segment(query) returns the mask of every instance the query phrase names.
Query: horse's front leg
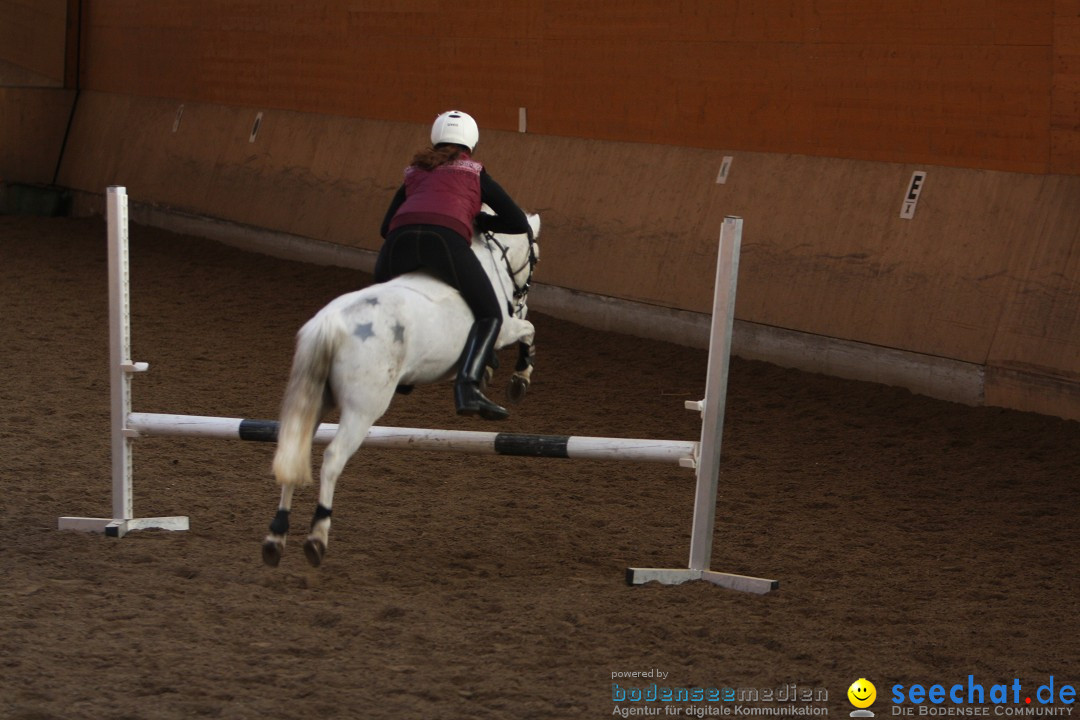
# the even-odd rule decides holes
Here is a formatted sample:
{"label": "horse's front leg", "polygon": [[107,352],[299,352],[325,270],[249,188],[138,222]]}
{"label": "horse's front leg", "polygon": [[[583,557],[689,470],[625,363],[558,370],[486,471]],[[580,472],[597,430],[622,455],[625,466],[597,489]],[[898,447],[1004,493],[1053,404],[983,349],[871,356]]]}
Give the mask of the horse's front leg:
{"label": "horse's front leg", "polygon": [[279,507],[269,527],[270,532],[263,541],[262,550],[262,556],[264,563],[272,567],[278,566],[282,557],[288,533],[290,512],[293,493],[295,486],[286,484],[282,486],[282,492]]}
{"label": "horse's front leg", "polygon": [[528,390],[535,361],[535,331],[532,323],[524,320],[513,319],[518,349],[518,357],[514,371],[507,385],[506,394],[507,399],[510,403],[517,404],[523,400]]}
{"label": "horse's front leg", "polygon": [[518,346],[519,352],[518,360],[515,366],[515,371],[510,378],[507,388],[507,400],[514,404],[518,404],[524,399],[530,385],[535,359],[535,347],[533,343],[519,342]]}

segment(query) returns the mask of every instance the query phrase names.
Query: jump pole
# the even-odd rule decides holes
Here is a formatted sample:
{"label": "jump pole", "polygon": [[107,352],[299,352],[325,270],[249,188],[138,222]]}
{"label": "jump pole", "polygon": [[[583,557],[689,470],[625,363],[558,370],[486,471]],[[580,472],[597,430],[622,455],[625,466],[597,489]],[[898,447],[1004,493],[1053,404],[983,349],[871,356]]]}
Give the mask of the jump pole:
{"label": "jump pole", "polygon": [[[462,431],[372,426],[362,444],[363,448],[398,449],[420,451],[574,459],[618,460],[675,464],[685,466],[693,462],[697,449],[697,442],[689,441]],[[128,428],[139,436],[198,437],[268,442],[277,442],[278,421],[151,413],[129,413]],[[318,426],[313,439],[316,444],[328,444],[337,433],[338,424],[324,423]]]}
{"label": "jump pole", "polygon": [[689,561],[687,569],[628,568],[626,577],[629,584],[641,584],[654,581],[664,584],[678,584],[693,580],[702,580],[730,589],[760,594],[767,593],[779,587],[779,581],[710,570],[716,509],[722,434],[726,399],[743,220],[734,216],[727,216],[722,226],[717,261],[705,396],[702,401],[686,401],[686,408],[702,412],[702,428],[696,467],[696,484]]}

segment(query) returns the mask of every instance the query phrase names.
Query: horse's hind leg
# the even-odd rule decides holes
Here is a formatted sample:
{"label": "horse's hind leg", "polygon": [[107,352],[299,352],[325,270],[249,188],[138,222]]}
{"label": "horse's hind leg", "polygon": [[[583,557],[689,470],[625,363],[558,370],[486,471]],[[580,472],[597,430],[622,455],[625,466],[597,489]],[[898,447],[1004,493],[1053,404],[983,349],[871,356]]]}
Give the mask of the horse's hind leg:
{"label": "horse's hind leg", "polygon": [[[283,555],[290,523],[291,504],[296,487],[305,483],[308,476],[305,472],[301,478],[285,476],[282,483],[281,497],[277,511],[269,526],[269,533],[263,541],[262,550],[262,557],[265,564],[274,567],[278,566]],[[322,390],[321,405],[314,419],[313,433],[317,429],[323,415],[335,405],[334,397],[328,384]],[[310,443],[303,454],[305,470],[310,470]]]}
{"label": "horse's hind leg", "polygon": [[283,484],[281,498],[277,512],[270,525],[270,532],[263,541],[262,550],[262,556],[264,563],[275,568],[280,562],[284,549],[289,528],[289,518],[293,493],[295,486]]}
{"label": "horse's hind leg", "polygon": [[312,522],[310,533],[303,546],[305,555],[311,565],[316,567],[320,565],[327,548],[331,519],[333,500],[337,480],[347,462],[361,445],[374,421],[360,422],[347,411],[343,411],[337,434],[324,452],[320,474],[319,504],[316,508]]}

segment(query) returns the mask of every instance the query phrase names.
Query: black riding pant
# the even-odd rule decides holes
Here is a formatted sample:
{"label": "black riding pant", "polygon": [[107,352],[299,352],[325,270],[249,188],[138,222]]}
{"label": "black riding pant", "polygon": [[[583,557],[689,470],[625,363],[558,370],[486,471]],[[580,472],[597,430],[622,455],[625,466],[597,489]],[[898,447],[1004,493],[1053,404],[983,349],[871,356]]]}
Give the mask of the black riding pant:
{"label": "black riding pant", "polygon": [[376,282],[384,282],[400,275],[419,270],[425,270],[458,290],[472,311],[475,320],[493,318],[501,325],[503,310],[490,280],[467,240],[453,230],[437,225],[407,225],[390,232],[378,255],[374,275]]}

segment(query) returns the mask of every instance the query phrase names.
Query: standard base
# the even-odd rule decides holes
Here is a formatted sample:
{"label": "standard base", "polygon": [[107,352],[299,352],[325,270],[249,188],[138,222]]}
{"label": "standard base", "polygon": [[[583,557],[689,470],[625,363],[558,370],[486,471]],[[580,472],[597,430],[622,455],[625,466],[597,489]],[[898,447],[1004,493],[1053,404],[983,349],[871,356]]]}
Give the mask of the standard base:
{"label": "standard base", "polygon": [[706,570],[643,568],[628,568],[626,574],[627,584],[638,585],[654,581],[667,585],[672,585],[701,580],[729,589],[757,594],[765,594],[779,588],[779,581],[727,573],[723,573]]}
{"label": "standard base", "polygon": [[159,529],[173,531],[189,531],[189,518],[185,516],[167,517],[119,519],[108,518],[60,517],[58,525],[60,530],[73,530],[87,532],[99,532],[111,537],[122,537],[130,531],[152,529]]}

